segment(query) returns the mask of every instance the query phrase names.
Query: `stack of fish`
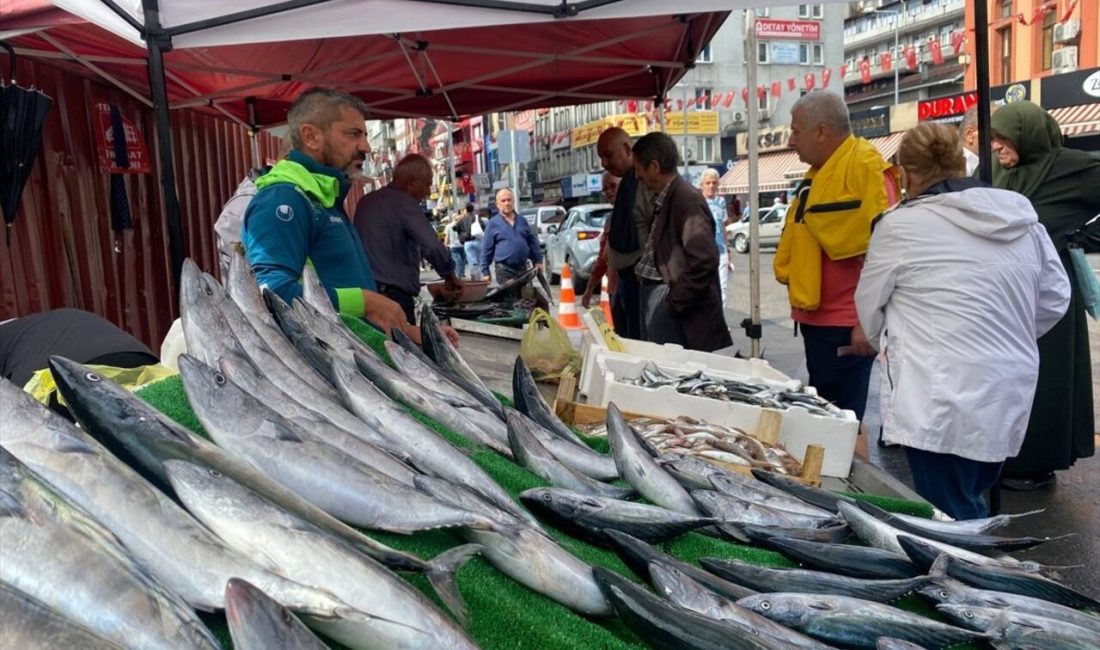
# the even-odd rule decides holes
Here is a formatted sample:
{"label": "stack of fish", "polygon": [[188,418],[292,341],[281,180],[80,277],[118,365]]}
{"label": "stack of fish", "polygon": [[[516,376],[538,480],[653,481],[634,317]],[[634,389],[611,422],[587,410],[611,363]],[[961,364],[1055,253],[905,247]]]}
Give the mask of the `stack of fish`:
{"label": "stack of fish", "polygon": [[647,362],[636,378],[622,378],[621,382],[648,388],[671,386],[679,393],[731,402],[738,402],[755,406],[780,410],[803,409],[815,415],[841,418],[845,417],[842,410],[819,396],[800,390],[792,390],[788,387],[736,379],[710,376],[701,370],[685,375],[677,375],[661,369],[654,362]]}
{"label": "stack of fish", "polygon": [[[388,363],[343,325],[312,273],[306,272],[304,297],[290,306],[258,288],[242,256],[235,257],[225,287],[186,263],[180,301],[189,353],[178,360],[191,408],[213,442],[200,438],[82,365],[55,356],[49,364],[79,429],[9,383],[0,379],[0,618],[21,647],[37,647],[48,637],[90,648],[217,648],[194,611],[225,610],[232,638],[240,648],[324,647],[314,632],[352,648],[474,648],[453,573],[476,552],[509,578],[588,617],[618,616],[654,647],[819,648],[832,644],[871,648],[885,634],[934,647],[971,639],[1043,639],[1048,647],[1070,647],[1095,620],[1086,614],[1048,611],[1045,601],[1090,608],[1097,603],[1038,574],[1044,568],[986,556],[1044,540],[997,538],[965,528],[899,518],[760,470],[753,479],[688,455],[664,453],[626,422],[614,404],[608,408],[609,454],[597,453],[552,413],[520,358],[513,372],[514,409],[503,405],[450,345],[429,308],[421,312],[422,349],[400,334],[385,345]],[[775,570],[705,559],[701,569],[648,546],[694,530],[710,536],[769,546],[820,569]],[[551,485],[521,493],[522,507],[469,456],[409,413],[412,408],[469,441],[515,462]],[[578,537],[613,548],[665,598],[571,554],[543,529],[540,519]],[[369,531],[409,533],[450,528],[467,541],[429,560],[390,548],[369,536]],[[958,617],[958,628],[883,604],[915,590],[939,601],[944,615]],[[447,610],[437,606],[397,573],[418,572],[429,581]],[[840,544],[853,532],[871,547]]]}

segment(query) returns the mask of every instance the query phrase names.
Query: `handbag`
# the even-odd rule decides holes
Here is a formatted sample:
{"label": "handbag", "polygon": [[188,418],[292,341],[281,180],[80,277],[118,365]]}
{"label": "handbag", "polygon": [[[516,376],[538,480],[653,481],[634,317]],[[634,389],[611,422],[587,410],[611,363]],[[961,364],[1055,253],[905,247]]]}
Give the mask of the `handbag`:
{"label": "handbag", "polygon": [[1097,278],[1096,271],[1092,269],[1083,248],[1071,244],[1068,249],[1074,273],[1077,279],[1082,298],[1086,311],[1094,320],[1100,318],[1100,282]]}

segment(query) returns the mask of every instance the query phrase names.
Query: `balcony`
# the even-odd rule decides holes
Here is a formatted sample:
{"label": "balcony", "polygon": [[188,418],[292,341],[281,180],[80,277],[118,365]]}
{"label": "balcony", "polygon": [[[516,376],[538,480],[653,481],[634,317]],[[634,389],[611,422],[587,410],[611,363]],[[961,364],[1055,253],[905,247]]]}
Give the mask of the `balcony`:
{"label": "balcony", "polygon": [[[917,73],[924,69],[959,66],[959,55],[955,54],[950,44],[943,44],[942,52],[944,61],[942,66],[935,66],[932,60],[931,52],[922,47],[918,53],[918,66],[916,70],[910,70],[904,56],[894,56],[893,67],[900,63],[899,76]],[[873,58],[870,68],[872,81],[894,76],[894,67],[889,70],[883,70],[878,56]],[[850,66],[842,80],[843,86],[858,85],[862,84],[862,76],[857,62],[856,66]]]}
{"label": "balcony", "polygon": [[[941,0],[927,5],[915,5],[903,11],[900,20],[899,31],[904,34],[928,30],[931,26],[944,23],[964,16],[966,0]],[[893,38],[895,14],[884,12],[864,15],[851,20],[845,27],[844,34],[845,51],[849,52],[871,44]],[[857,31],[857,26],[865,21],[872,21],[876,23],[862,31]]]}

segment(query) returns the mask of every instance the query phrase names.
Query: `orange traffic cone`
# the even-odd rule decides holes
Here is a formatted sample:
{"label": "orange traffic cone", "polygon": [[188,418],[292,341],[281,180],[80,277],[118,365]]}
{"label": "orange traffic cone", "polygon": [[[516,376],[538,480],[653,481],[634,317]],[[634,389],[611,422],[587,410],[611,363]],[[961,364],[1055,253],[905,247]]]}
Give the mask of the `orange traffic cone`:
{"label": "orange traffic cone", "polygon": [[571,275],[570,265],[567,262],[562,268],[560,284],[561,290],[560,294],[558,320],[560,325],[567,330],[579,330],[581,326],[576,306],[576,298]]}
{"label": "orange traffic cone", "polygon": [[613,326],[613,320],[612,316],[608,286],[608,278],[606,274],[602,277],[601,284],[601,288],[600,307],[609,326]]}

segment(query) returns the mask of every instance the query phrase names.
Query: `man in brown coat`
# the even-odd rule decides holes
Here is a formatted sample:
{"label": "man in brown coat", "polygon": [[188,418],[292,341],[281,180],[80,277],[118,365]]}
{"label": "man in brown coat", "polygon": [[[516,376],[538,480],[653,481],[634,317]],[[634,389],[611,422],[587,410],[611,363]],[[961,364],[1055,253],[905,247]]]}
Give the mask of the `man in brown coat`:
{"label": "man in brown coat", "polygon": [[711,351],[732,345],[732,340],[724,318],[718,270],[719,258],[715,237],[715,222],[701,193],[677,173],[678,152],[674,141],[666,134],[659,132],[646,135],[636,142],[633,148],[635,172],[639,181],[655,194],[652,228],[634,271],[639,281],[643,340],[659,343],[677,343],[689,349]]}

